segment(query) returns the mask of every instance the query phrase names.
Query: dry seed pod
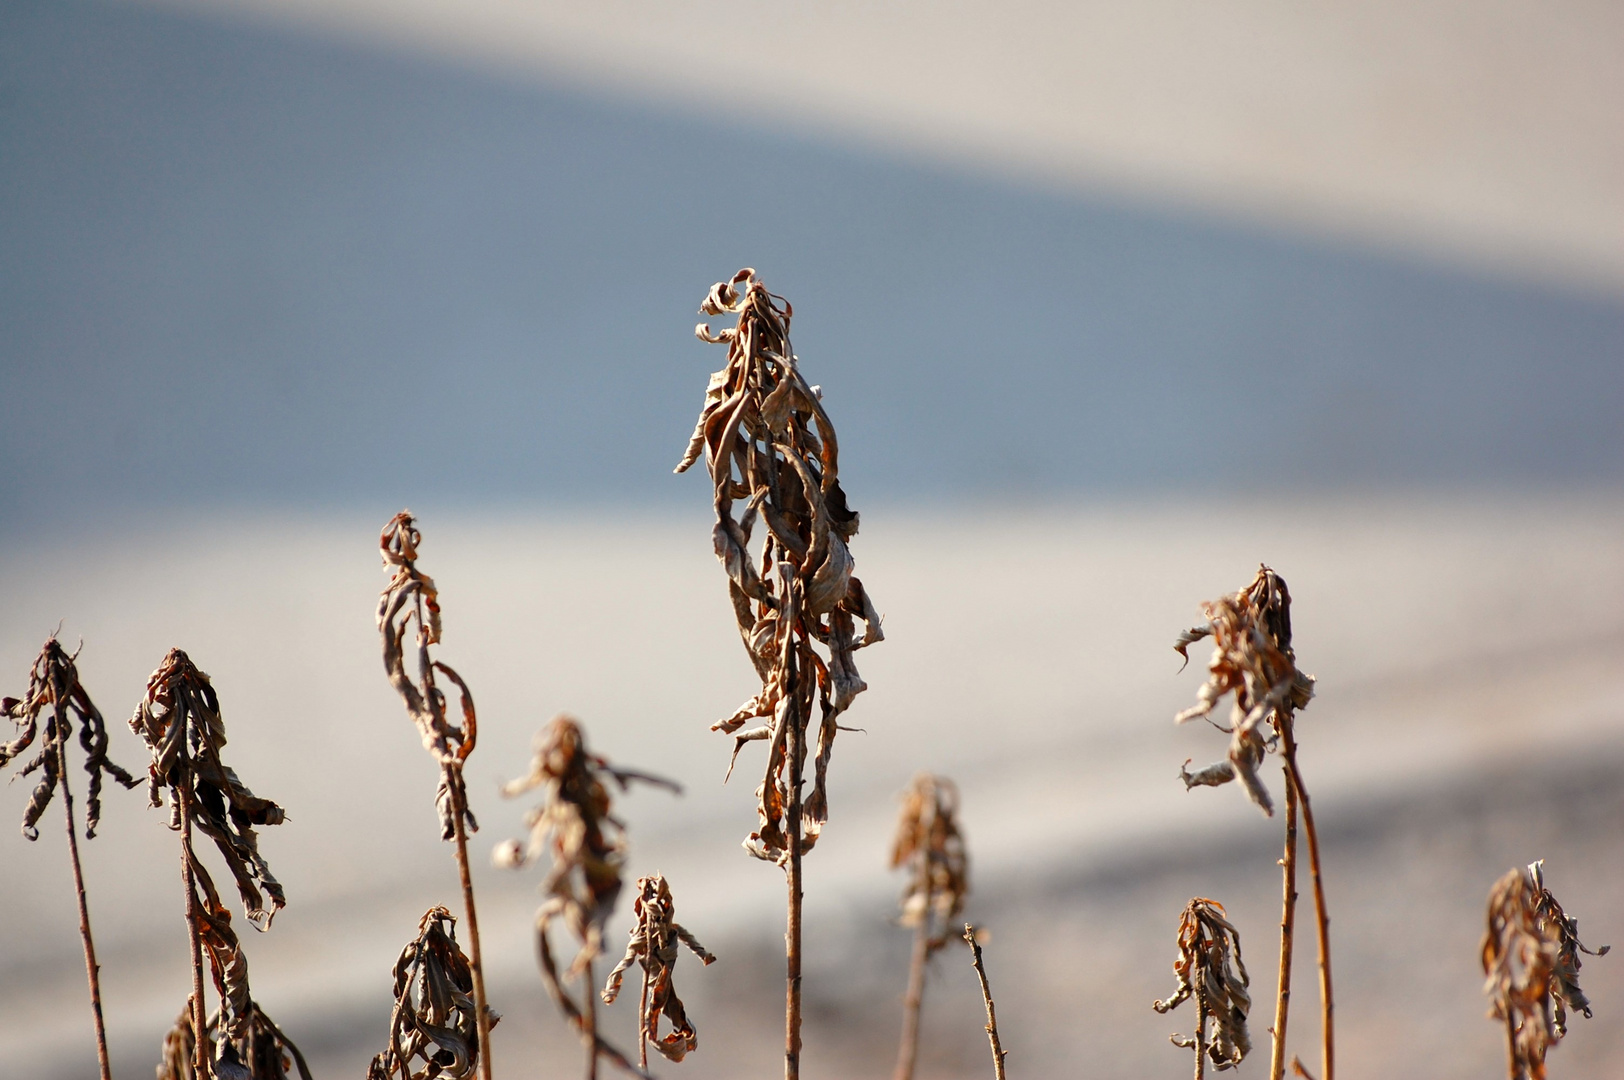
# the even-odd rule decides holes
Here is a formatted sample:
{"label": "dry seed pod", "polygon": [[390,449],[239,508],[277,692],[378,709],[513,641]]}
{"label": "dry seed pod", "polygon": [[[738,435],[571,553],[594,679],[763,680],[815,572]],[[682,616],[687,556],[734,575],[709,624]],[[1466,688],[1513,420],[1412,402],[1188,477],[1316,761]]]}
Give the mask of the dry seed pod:
{"label": "dry seed pod", "polygon": [[[746,268],[711,289],[700,309],[706,315],[737,314],[737,325],[715,332],[702,322],[695,332],[704,341],[728,345],[727,364],[711,377],[698,423],[677,472],[685,471],[704,454],[713,484],[715,551],[726,572],[740,636],[763,684],[757,694],[712,729],[735,734],[734,759],[748,741],[769,742],[768,761],[758,797],[759,827],[744,845],[753,855],[783,865],[790,856],[788,813],[800,794],[792,789],[806,762],[814,694],[820,707],[812,790],[801,809],[802,850],[811,849],[827,819],[826,771],[840,715],[866,686],[854,665],[855,650],[883,639],[879,616],[854,571],[849,545],[858,528],[858,515],[849,508],[838,478],[838,443],[819,391],[804,380],[788,339],[792,306],[767,290]],[[766,527],[758,563],[748,550],[758,515]],[[856,637],[855,620],[865,623],[862,639]],[[828,658],[819,654],[813,643],[824,645]]]}
{"label": "dry seed pod", "polygon": [[[697,1032],[672,984],[679,943],[687,946],[707,967],[716,960],[687,929],[674,921],[674,902],[666,879],[658,873],[638,879],[634,913],[637,919],[624,956],[610,974],[601,997],[606,1004],[613,1002],[619,994],[623,974],[635,960],[643,969],[642,992],[640,998],[640,1066],[646,1067],[646,1043],[652,1041],[662,1055],[677,1063],[697,1048]],[[671,1023],[671,1032],[662,1038],[658,1034],[659,1018],[663,1013]]]}
{"label": "dry seed pod", "polygon": [[[479,1034],[470,963],[456,942],[455,917],[444,907],[429,908],[420,921],[417,937],[404,948],[394,968],[394,997],[388,1048],[373,1058],[367,1073],[369,1080],[431,1080],[438,1077],[454,1080],[474,1076],[479,1058]],[[487,1007],[488,1029],[495,1027],[501,1016]]]}
{"label": "dry seed pod", "polygon": [[[289,1080],[295,1069],[300,1080],[311,1080],[311,1074],[301,1051],[256,1004],[252,1006],[247,1035],[243,1041],[217,1046],[219,1034],[219,1015],[211,1018],[205,1037],[214,1080]],[[192,1006],[189,1001],[171,1030],[166,1034],[161,1059],[156,1072],[157,1080],[198,1080],[194,1064],[196,1040],[192,1019]]]}
{"label": "dry seed pod", "polygon": [[1226,760],[1193,772],[1180,768],[1186,786],[1216,786],[1237,779],[1267,816],[1273,813],[1272,801],[1256,772],[1272,742],[1314,695],[1314,679],[1297,670],[1291,640],[1290,595],[1283,579],[1263,565],[1248,588],[1203,605],[1206,623],[1181,633],[1173,648],[1188,660],[1187,646],[1210,635],[1215,643],[1207,682],[1198,690],[1198,704],[1176,715],[1176,724],[1199,718],[1211,721],[1212,710],[1225,695],[1233,695],[1229,728],[1231,743]]}
{"label": "dry seed pod", "polygon": [[951,780],[921,772],[905,793],[891,858],[892,869],[907,868],[911,875],[900,902],[903,926],[925,926],[932,952],[949,941],[949,929],[961,912],[968,889],[968,855],[956,821],[959,800],[958,789]]}
{"label": "dry seed pod", "polygon": [[268,928],[276,912],[286,905],[285,893],[259,852],[255,826],[274,826],[286,820],[283,809],[272,801],[256,797],[221,760],[220,751],[227,741],[218,701],[207,675],[198,670],[184,651],[172,648],[148,681],[145,696],[129,723],[150,749],[149,792],[152,807],[163,806],[166,791],[171,809],[170,828],[181,831],[182,804],[189,808],[190,823],[213,839],[235,877],[247,917],[259,930]]}
{"label": "dry seed pod", "polygon": [[[1197,1022],[1194,1037],[1170,1036],[1173,1045],[1195,1049],[1199,1077],[1203,1055],[1210,1058],[1219,1072],[1236,1066],[1252,1048],[1245,1021],[1252,1002],[1248,993],[1249,979],[1242,959],[1239,932],[1227,921],[1222,905],[1204,898],[1193,898],[1182,912],[1177,939],[1178,955],[1173,967],[1179,983],[1175,994],[1165,1001],[1155,1001],[1152,1007],[1159,1013],[1167,1013],[1192,996],[1197,1004]],[[1209,1019],[1213,1022],[1210,1034],[1207,1029]]]}
{"label": "dry seed pod", "polygon": [[1495,885],[1489,897],[1486,932],[1481,947],[1486,993],[1491,999],[1490,1017],[1505,1024],[1510,1080],[1544,1080],[1547,1049],[1566,1035],[1566,1008],[1591,1016],[1591,1005],[1577,984],[1580,950],[1596,955],[1606,954],[1607,946],[1593,952],[1578,942],[1577,920],[1567,915],[1543,883],[1543,861],[1537,861],[1524,870],[1509,870]]}

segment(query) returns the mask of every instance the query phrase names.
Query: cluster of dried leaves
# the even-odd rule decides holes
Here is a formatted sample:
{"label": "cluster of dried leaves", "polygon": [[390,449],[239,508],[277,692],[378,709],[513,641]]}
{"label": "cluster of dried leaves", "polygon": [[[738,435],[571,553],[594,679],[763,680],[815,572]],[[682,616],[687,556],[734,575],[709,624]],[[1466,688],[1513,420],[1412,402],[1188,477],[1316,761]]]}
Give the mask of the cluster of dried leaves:
{"label": "cluster of dried leaves", "polygon": [[[526,814],[525,821],[531,832],[528,845],[513,839],[500,844],[492,855],[498,867],[519,868],[550,852],[552,864],[540,888],[546,899],[537,913],[538,952],[544,981],[565,1017],[606,1056],[623,1068],[634,1069],[623,1054],[597,1035],[591,1003],[591,964],[602,951],[603,931],[621,891],[625,843],[623,824],[612,815],[608,779],[625,791],[634,780],[665,787],[680,794],[680,787],[669,780],[611,766],[605,759],[589,752],[579,722],[560,714],[537,735],[529,774],[504,786],[503,795],[513,797],[539,788],[544,800]],[[587,977],[580,1003],[571,998],[561,985],[549,938],[551,923],[561,918],[580,944],[567,972],[567,978]]]}
{"label": "cluster of dried leaves", "polygon": [[1234,695],[1229,726],[1214,724],[1232,736],[1227,759],[1193,772],[1180,768],[1186,786],[1216,786],[1237,779],[1267,816],[1274,813],[1270,796],[1256,772],[1267,750],[1314,695],[1314,678],[1298,671],[1291,642],[1290,595],[1283,579],[1263,565],[1248,588],[1202,605],[1207,622],[1182,633],[1173,647],[1188,661],[1188,646],[1210,635],[1215,643],[1207,682],[1198,690],[1198,703],[1174,717],[1178,724],[1197,718],[1211,720],[1211,712],[1225,695]]}
{"label": "cluster of dried leaves", "polygon": [[[452,840],[456,833],[456,817],[459,812],[467,832],[478,832],[477,823],[468,806],[461,767],[477,743],[477,719],[471,694],[461,677],[447,665],[431,657],[430,647],[441,642],[441,615],[435,583],[415,566],[421,534],[410,511],[401,511],[381,530],[379,544],[385,568],[394,570],[390,581],[380,597],[376,620],[382,637],[384,665],[391,685],[399,692],[428,752],[443,766],[436,801],[444,840]],[[463,724],[457,725],[447,720],[446,695],[437,684],[436,673],[442,674],[458,688]],[[417,680],[406,669],[406,635],[415,626]]]}
{"label": "cluster of dried leaves", "polygon": [[0,710],[20,728],[14,740],[0,744],[0,768],[27,750],[38,736],[40,716],[46,715],[44,735],[38,753],[23,766],[18,775],[27,776],[39,771],[42,775],[25,809],[21,832],[31,841],[38,838],[37,823],[60,785],[65,785],[66,749],[77,721],[89,781],[85,829],[86,839],[94,838],[100,819],[104,772],[128,789],[140,782],[107,758],[108,736],[102,716],[79,681],[75,661],[78,653],[68,655],[54,636],[45,642],[31,669],[26,695],[21,699],[7,697],[0,701]]}
{"label": "cluster of dried leaves", "polygon": [[[1202,1076],[1203,1055],[1210,1057],[1219,1072],[1236,1066],[1252,1048],[1246,1022],[1250,1007],[1249,980],[1242,958],[1239,932],[1226,918],[1222,905],[1206,898],[1193,898],[1181,914],[1177,940],[1178,956],[1173,966],[1178,979],[1177,991],[1169,999],[1152,1003],[1155,1010],[1165,1014],[1193,996],[1197,1007],[1197,1023],[1193,1037],[1170,1036],[1174,1045],[1196,1050],[1196,1077]],[[1209,1018],[1213,1025],[1208,1033]]]}
{"label": "cluster of dried leaves", "polygon": [[[789,858],[790,807],[801,795],[794,785],[804,769],[814,693],[821,708],[812,792],[801,809],[802,850],[811,849],[827,819],[826,770],[840,715],[866,686],[854,665],[855,650],[883,639],[879,615],[854,572],[849,545],[858,528],[858,515],[849,508],[838,478],[838,443],[818,389],[804,380],[789,341],[791,304],[770,293],[748,268],[713,286],[699,310],[705,315],[737,314],[737,325],[716,332],[702,322],[695,330],[702,341],[727,345],[727,364],[711,377],[699,421],[677,472],[684,472],[704,454],[714,486],[714,549],[728,576],[739,632],[762,683],[760,691],[712,729],[735,734],[734,760],[747,741],[769,741],[768,761],[758,797],[759,828],[745,844],[753,855],[783,865]],[[757,516],[767,526],[758,563],[749,551]],[[827,648],[827,661],[812,647],[815,641]],[[863,638],[855,636],[855,619],[864,622]]]}
{"label": "cluster of dried leaves", "polygon": [[[221,1052],[217,1052],[217,1041],[220,1036],[220,1015],[211,1017],[205,1036],[205,1048],[215,1080],[289,1080],[294,1070],[301,1080],[311,1080],[311,1073],[301,1052],[257,1005],[253,1003],[244,1038],[232,1042]],[[199,1080],[195,1066],[196,1042],[191,1007],[190,1001],[166,1035],[156,1080]]]}
{"label": "cluster of dried leaves", "polygon": [[[646,1044],[651,1041],[665,1058],[678,1063],[697,1047],[697,1034],[672,983],[680,943],[687,946],[707,967],[716,960],[686,928],[674,921],[674,900],[665,877],[658,873],[637,880],[638,895],[633,907],[636,921],[624,956],[609,975],[601,997],[606,1004],[613,1003],[619,993],[624,973],[635,960],[643,970],[639,1010],[640,1066],[646,1067]],[[659,1017],[663,1014],[670,1021],[671,1031],[663,1037],[658,1034]]]}
{"label": "cluster of dried leaves", "polygon": [[[420,921],[416,939],[404,948],[394,968],[394,1004],[387,1048],[371,1060],[367,1080],[460,1080],[475,1075],[480,1057],[480,1039],[470,962],[456,942],[455,918],[445,907],[429,908]],[[487,1007],[488,1028],[493,1028],[501,1017]]]}
{"label": "cluster of dried leaves", "polygon": [[1578,939],[1576,918],[1567,915],[1543,882],[1543,861],[1536,861],[1524,869],[1509,870],[1492,888],[1487,909],[1487,926],[1481,949],[1486,994],[1491,997],[1490,1017],[1505,1023],[1510,1080],[1544,1080],[1547,1049],[1567,1034],[1567,1009],[1592,1016],[1591,1004],[1577,983],[1581,951],[1595,956],[1607,953],[1607,946],[1591,951]]}
{"label": "cluster of dried leaves", "polygon": [[[901,898],[902,924],[912,927],[925,926],[930,952],[940,948],[949,940],[950,928],[961,912],[969,890],[967,850],[956,821],[959,803],[958,789],[951,780],[921,772],[903,795],[903,805],[892,850],[891,867],[910,869],[910,880]],[[953,940],[961,936],[954,930]]]}

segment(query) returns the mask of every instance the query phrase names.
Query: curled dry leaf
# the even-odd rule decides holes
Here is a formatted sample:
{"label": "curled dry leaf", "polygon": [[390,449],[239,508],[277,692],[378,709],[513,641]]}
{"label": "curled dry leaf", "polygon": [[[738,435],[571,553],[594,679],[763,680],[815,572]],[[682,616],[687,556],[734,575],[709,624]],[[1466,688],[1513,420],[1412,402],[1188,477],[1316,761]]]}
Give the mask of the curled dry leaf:
{"label": "curled dry leaf", "polygon": [[[584,733],[575,718],[560,714],[537,735],[529,774],[504,786],[503,795],[513,797],[539,788],[544,800],[526,814],[525,821],[531,832],[527,845],[511,839],[498,846],[492,858],[499,867],[518,868],[536,860],[547,850],[553,862],[540,888],[545,899],[537,914],[538,950],[543,979],[563,1014],[579,1031],[587,1031],[586,1010],[562,988],[548,935],[552,923],[561,918],[580,944],[566,974],[570,979],[582,975],[602,950],[603,931],[621,891],[625,841],[623,824],[613,816],[608,780],[625,790],[635,781],[681,790],[674,782],[642,773],[616,768],[587,749]],[[638,1072],[619,1051],[592,1032],[600,1052],[622,1067]],[[589,985],[582,994],[594,992]]]}
{"label": "curled dry leaf", "polygon": [[163,806],[166,791],[171,809],[170,828],[180,831],[181,793],[185,791],[193,825],[214,840],[235,878],[248,919],[261,931],[268,928],[276,912],[286,905],[285,893],[259,852],[255,826],[273,826],[285,821],[284,810],[272,801],[256,797],[223,762],[219,753],[227,740],[218,700],[207,675],[197,669],[184,651],[172,648],[148,681],[145,695],[129,723],[150,749],[149,790],[151,806]]}
{"label": "curled dry leaf", "polygon": [[[254,1002],[248,1019],[246,1036],[242,1041],[232,1040],[219,1045],[219,1014],[211,1018],[205,1035],[207,1052],[215,1080],[290,1080],[295,1071],[300,1080],[311,1080],[311,1073],[301,1051]],[[166,1034],[156,1075],[157,1080],[198,1080],[194,1063],[196,1040],[192,1019],[192,1006],[189,1000],[172,1029]]]}
{"label": "curled dry leaf", "polygon": [[[610,974],[601,995],[605,1003],[612,1003],[620,992],[623,974],[635,960],[644,970],[644,986],[640,1001],[640,1038],[654,1043],[657,1050],[669,1060],[679,1062],[697,1047],[697,1032],[672,984],[679,943],[687,946],[707,967],[716,960],[687,929],[674,921],[674,902],[667,880],[659,873],[638,879],[634,913],[637,920],[624,956]],[[657,1035],[660,1015],[667,1016],[672,1030],[664,1037]]]}
{"label": "curled dry leaf", "polygon": [[[476,1075],[479,1058],[479,1036],[470,963],[456,942],[455,917],[444,907],[429,908],[420,921],[417,937],[404,948],[394,968],[394,1003],[387,1049],[373,1058],[368,1071],[368,1080],[459,1080]],[[487,1008],[488,1028],[495,1027],[501,1015]]]}
{"label": "curled dry leaf", "polygon": [[[727,364],[711,377],[699,420],[677,472],[684,472],[704,454],[714,491],[714,549],[726,572],[739,632],[762,684],[757,694],[712,729],[735,735],[733,760],[748,741],[769,743],[767,766],[758,796],[759,827],[744,845],[753,855],[783,865],[790,855],[787,836],[791,773],[801,775],[807,754],[814,693],[820,706],[812,790],[802,808],[802,850],[811,849],[827,819],[826,771],[841,714],[866,687],[855,666],[855,650],[883,639],[879,615],[856,575],[849,545],[858,528],[858,514],[849,508],[838,478],[838,443],[819,391],[802,377],[789,338],[792,305],[767,291],[748,267],[710,290],[699,311],[706,315],[737,315],[737,324],[716,332],[702,322],[696,332],[702,341],[727,345]],[[766,527],[758,561],[748,550],[758,517]],[[789,729],[793,724],[795,763],[788,762]],[[865,624],[861,640],[855,633],[857,619]]]}
{"label": "curled dry leaf", "polygon": [[[381,530],[379,543],[384,567],[393,574],[379,601],[376,617],[382,640],[383,659],[389,681],[402,698],[428,752],[442,765],[436,800],[444,841],[455,838],[454,807],[460,807],[467,832],[477,832],[478,825],[468,806],[461,767],[477,743],[477,719],[471,694],[461,677],[447,665],[432,658],[430,647],[439,643],[441,635],[441,611],[434,581],[415,566],[421,534],[410,511],[401,511]],[[437,672],[457,687],[463,723],[459,725],[448,721],[445,692],[438,685]],[[416,680],[407,672],[406,657],[407,632],[415,626]]]}
{"label": "curled dry leaf", "polygon": [[1263,565],[1248,588],[1202,605],[1207,623],[1182,632],[1173,648],[1188,659],[1188,645],[1210,636],[1215,644],[1207,681],[1198,691],[1198,703],[1174,717],[1177,723],[1210,718],[1220,699],[1233,694],[1228,733],[1232,736],[1227,759],[1193,772],[1182,766],[1179,774],[1187,786],[1217,786],[1238,779],[1253,801],[1268,815],[1273,815],[1272,801],[1257,772],[1266,753],[1293,719],[1295,712],[1312,700],[1315,680],[1297,669],[1291,641],[1290,594],[1283,579]]}
{"label": "curled dry leaf", "polygon": [[100,820],[103,775],[110,775],[126,788],[135,788],[140,781],[107,758],[108,736],[103,717],[80,683],[75,663],[78,654],[67,655],[54,636],[46,641],[33,664],[25,697],[0,699],[0,710],[20,728],[14,740],[0,744],[0,769],[29,748],[38,736],[41,716],[45,716],[44,737],[37,754],[24,765],[18,775],[27,776],[40,771],[41,777],[27,805],[22,822],[22,834],[31,841],[38,838],[37,822],[49,805],[61,781],[60,770],[66,756],[63,752],[77,720],[80,744],[85,753],[84,768],[89,777],[85,830],[86,839],[94,838]]}
{"label": "curled dry leaf", "polygon": [[1220,1072],[1236,1066],[1252,1048],[1246,1022],[1250,1007],[1249,980],[1242,958],[1239,932],[1227,921],[1222,905],[1205,898],[1193,898],[1182,912],[1177,939],[1178,955],[1173,967],[1179,983],[1176,992],[1169,999],[1152,1003],[1158,1013],[1167,1013],[1193,996],[1197,1007],[1197,1023],[1194,1037],[1170,1036],[1174,1045],[1195,1050],[1198,1058],[1205,1054]]}
{"label": "curled dry leaf", "polygon": [[[955,820],[959,803],[958,789],[951,780],[921,772],[902,796],[903,804],[890,862],[893,869],[908,868],[911,877],[900,901],[903,924],[910,927],[927,926],[930,952],[942,947],[950,937],[950,928],[961,912],[969,890],[967,850]],[[961,936],[955,932],[951,936],[955,941]]]}
{"label": "curled dry leaf", "polygon": [[1511,869],[1492,887],[1487,910],[1487,925],[1481,948],[1486,993],[1491,999],[1490,1017],[1505,1024],[1509,1073],[1512,1079],[1543,1080],[1547,1050],[1566,1034],[1566,1011],[1569,1007],[1590,1017],[1591,1005],[1578,986],[1579,950],[1600,956],[1608,951],[1607,946],[1593,952],[1579,943],[1576,918],[1569,917],[1543,883],[1543,861],[1537,861],[1525,869]]}

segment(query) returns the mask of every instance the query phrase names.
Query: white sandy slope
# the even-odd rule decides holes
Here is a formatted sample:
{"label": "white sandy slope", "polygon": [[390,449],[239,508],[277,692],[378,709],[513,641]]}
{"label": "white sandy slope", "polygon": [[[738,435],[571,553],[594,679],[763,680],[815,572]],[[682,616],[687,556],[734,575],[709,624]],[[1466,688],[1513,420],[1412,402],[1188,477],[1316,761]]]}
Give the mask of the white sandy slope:
{"label": "white sandy slope", "polygon": [[[1218,757],[1224,737],[1199,725],[1175,730],[1170,716],[1193,697],[1205,651],[1181,674],[1169,643],[1203,599],[1244,584],[1261,558],[1290,581],[1300,660],[1319,677],[1319,696],[1301,721],[1310,781],[1322,819],[1413,789],[1512,766],[1624,750],[1624,502],[1612,498],[1349,500],[1279,507],[1251,497],[1227,503],[1094,506],[1074,509],[868,510],[855,548],[860,572],[884,613],[887,642],[859,656],[868,684],[833,755],[833,821],[809,865],[809,919],[890,905],[895,884],[883,868],[896,791],[920,768],[957,776],[980,879],[1015,881],[1255,827],[1257,815],[1234,791],[1184,793],[1175,776],[1180,761]],[[385,1008],[387,971],[425,906],[456,899],[450,849],[435,838],[432,766],[382,676],[374,627],[377,522],[344,516],[189,517],[49,540],[11,540],[0,554],[0,687],[17,694],[39,643],[59,622],[70,645],[82,637],[81,677],[111,722],[115,760],[140,768],[145,754],[123,723],[164,650],[180,644],[215,680],[231,737],[226,756],[252,788],[288,807],[289,822],[263,832],[263,848],[291,898],[269,935],[247,934],[256,998],[291,1027],[320,1014]],[[738,849],[751,826],[760,747],[747,748],[731,784],[720,784],[730,740],[705,730],[753,690],[703,518],[605,511],[564,515],[428,514],[421,564],[440,584],[447,625],[441,656],[464,674],[478,700],[482,735],[468,775],[483,829],[474,840],[492,984],[534,986],[528,923],[536,874],[502,875],[482,865],[496,840],[516,833],[521,809],[496,797],[497,782],[524,770],[531,733],[558,709],[574,711],[609,758],[681,779],[686,797],[639,791],[621,801],[633,837],[629,873],[665,870],[701,938],[772,937],[782,915],[779,875]],[[187,994],[175,840],[140,792],[111,791],[101,837],[83,846],[114,1052],[144,1061]],[[0,827],[0,1060],[19,1075],[79,1075],[93,1059],[59,810],[53,805],[35,845]],[[1618,910],[1590,914],[1599,941],[1624,939]],[[0,817],[21,817],[26,781],[1,788]]]}

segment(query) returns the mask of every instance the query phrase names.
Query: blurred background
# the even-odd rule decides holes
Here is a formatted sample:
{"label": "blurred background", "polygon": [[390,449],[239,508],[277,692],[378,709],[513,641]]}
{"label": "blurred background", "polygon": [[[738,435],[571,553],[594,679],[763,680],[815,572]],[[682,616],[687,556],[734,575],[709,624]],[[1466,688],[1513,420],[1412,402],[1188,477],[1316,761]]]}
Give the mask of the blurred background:
{"label": "blurred background", "polygon": [[[660,1076],[770,1074],[782,1050],[782,878],[743,854],[760,754],[722,785],[730,739],[706,730],[754,689],[710,546],[706,481],[672,474],[721,351],[690,336],[708,285],[748,265],[795,304],[795,347],[840,429],[845,485],[864,522],[853,552],[887,627],[832,763],[832,822],[808,866],[808,1077],[886,1076],[894,1053],[909,945],[886,864],[898,793],[921,768],[959,780],[974,892],[1012,1075],[1182,1076],[1190,1062],[1165,1039],[1194,1021],[1149,1009],[1173,990],[1174,927],[1191,895],[1226,903],[1252,960],[1255,1052],[1239,1075],[1266,1076],[1279,897],[1278,830],[1232,789],[1183,791],[1177,766],[1221,757],[1223,735],[1170,724],[1202,679],[1167,647],[1205,600],[1244,585],[1263,559],[1291,582],[1299,659],[1321,690],[1298,724],[1329,874],[1340,1058],[1347,1076],[1486,1076],[1503,1060],[1476,966],[1483,902],[1496,876],[1536,857],[1590,945],[1624,940],[1624,98],[1624,9],[1602,3],[1042,3],[549,3],[427,0],[12,1],[0,14],[0,690],[17,695],[41,641],[59,626],[111,728],[114,760],[144,768],[144,749],[122,723],[168,646],[185,647],[220,691],[236,771],[290,815],[261,842],[291,901],[270,933],[246,938],[256,997],[326,1076],[360,1075],[387,1033],[390,968],[426,906],[457,900],[451,850],[435,838],[434,772],[377,662],[375,530],[404,505],[419,514],[447,619],[442,657],[466,676],[480,704],[481,740],[469,773],[499,1072],[569,1076],[579,1055],[536,978],[530,921],[539,874],[484,869],[490,847],[522,828],[497,783],[527,770],[530,735],[559,709],[579,714],[599,751],[687,786],[626,796],[630,877],[664,869],[683,921],[722,961],[677,969],[701,1049]],[[140,792],[110,791],[99,838],[83,845],[115,1073],[144,1076],[189,989],[175,839]],[[93,1075],[94,1054],[69,874],[54,805],[36,844],[0,827],[0,1073],[65,1079]],[[979,995],[963,949],[935,959],[920,1078],[987,1074]],[[1551,1054],[1553,1076],[1615,1077],[1624,1063],[1624,958],[1585,964],[1595,1011]],[[1300,937],[1291,1050],[1317,1061],[1313,947]],[[606,1009],[609,1030],[630,1043],[635,1005]],[[5,787],[0,816],[23,813],[27,779]]]}

